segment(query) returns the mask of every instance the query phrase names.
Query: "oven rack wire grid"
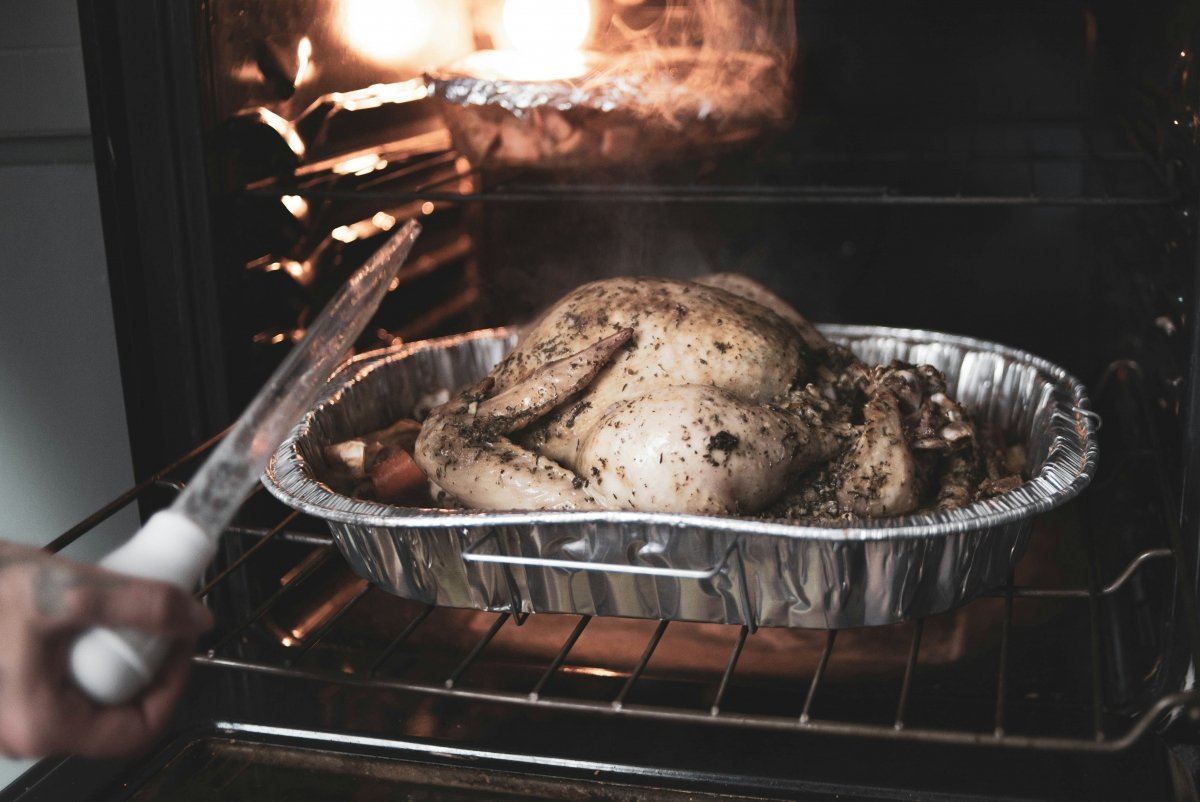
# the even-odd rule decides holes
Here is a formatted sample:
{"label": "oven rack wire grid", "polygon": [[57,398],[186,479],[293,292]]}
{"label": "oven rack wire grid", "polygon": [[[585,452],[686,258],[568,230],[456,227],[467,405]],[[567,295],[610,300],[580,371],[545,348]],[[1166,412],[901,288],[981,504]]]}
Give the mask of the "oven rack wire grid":
{"label": "oven rack wire grid", "polygon": [[[1095,550],[1102,547],[1103,523],[1089,518],[1080,538],[1088,580],[1076,586],[1029,585],[1013,578],[967,605],[990,605],[1000,611],[992,620],[998,631],[996,647],[984,654],[990,667],[976,662],[960,671],[986,674],[973,698],[937,698],[939,683],[921,684],[921,675],[957,669],[927,666],[922,656],[930,621],[918,619],[893,626],[907,628],[899,683],[875,680],[871,713],[840,716],[821,698],[838,685],[839,644],[849,637],[871,645],[873,630],[827,631],[809,637],[811,670],[788,679],[789,688],[775,696],[792,702],[745,708],[739,704],[739,660],[765,633],[745,626],[658,621],[643,641],[629,647],[632,660],[616,659],[607,665],[574,665],[571,654],[594,621],[589,615],[552,617],[574,619],[565,636],[514,684],[499,688],[486,680],[489,649],[500,636],[519,643],[529,615],[511,611],[477,612],[470,638],[440,655],[441,673],[413,669],[427,661],[419,644],[440,609],[393,597],[348,573],[331,539],[298,513],[270,504],[274,525],[235,525],[224,534],[228,558],[211,568],[198,597],[213,600],[261,562],[272,566],[273,579],[199,646],[193,663],[219,670],[345,686],[600,716],[619,716],[684,724],[955,745],[1100,753],[1120,752],[1179,717],[1200,715],[1200,691],[1168,678],[1133,700],[1113,686],[1108,665],[1122,646],[1111,619],[1122,612],[1125,594],[1149,578],[1170,588],[1170,629],[1177,637],[1174,654],[1194,666],[1200,651],[1200,617],[1189,575],[1189,546],[1172,511],[1177,510],[1160,450],[1154,437],[1118,457],[1118,464],[1073,504],[1080,504],[1132,477],[1149,478],[1151,502],[1161,507],[1162,529],[1103,576]],[[1019,662],[1012,655],[1025,630],[1016,622],[1039,617],[1046,608],[1079,612],[1065,617],[1084,656],[1073,679],[1084,690],[1074,699],[1016,682],[1013,674],[1041,670],[1026,650]],[[695,689],[682,704],[654,696],[653,658],[667,633],[697,626],[722,627],[730,634],[722,668],[707,677],[687,679]],[[51,552],[65,548],[126,505],[180,491],[189,465],[220,441],[219,434],[134,487],[47,545]],[[1148,401],[1137,364],[1122,360],[1111,365],[1098,384],[1098,397],[1124,393],[1142,424],[1150,424]],[[389,611],[390,628],[377,643],[365,646],[351,637],[350,658],[338,630],[361,608],[374,605]],[[288,601],[314,592],[327,594],[306,627],[280,634],[263,625]],[[937,722],[929,710],[965,704],[990,711],[985,720],[976,717],[969,724]],[[564,692],[566,674],[603,676],[608,694]],[[329,568],[344,570],[346,580],[333,590],[314,590]],[[268,501],[259,487],[249,503]],[[329,650],[339,655],[333,662],[320,656]],[[732,559],[721,568],[735,571]]]}
{"label": "oven rack wire grid", "polygon": [[664,166],[648,181],[645,175],[578,173],[557,176],[522,168],[484,169],[467,163],[455,150],[437,150],[398,161],[365,176],[347,176],[326,170],[309,170],[253,181],[240,189],[249,196],[276,199],[283,194],[330,201],[374,199],[383,202],[451,203],[458,202],[517,203],[623,203],[799,205],[962,207],[1150,207],[1176,204],[1181,195],[1177,166],[1121,141],[1111,130],[1052,120],[1013,122],[971,121],[948,121],[929,146],[929,136],[910,134],[858,142],[852,149],[816,143],[821,126],[798,126],[799,134],[748,154],[734,155],[722,167],[702,176]]}

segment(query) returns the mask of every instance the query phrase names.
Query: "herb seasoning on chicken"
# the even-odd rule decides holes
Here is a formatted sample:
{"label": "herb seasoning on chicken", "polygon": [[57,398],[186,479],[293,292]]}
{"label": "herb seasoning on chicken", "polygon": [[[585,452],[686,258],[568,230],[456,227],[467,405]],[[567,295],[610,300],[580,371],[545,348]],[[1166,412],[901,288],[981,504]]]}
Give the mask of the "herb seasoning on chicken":
{"label": "herb seasoning on chicken", "polygon": [[827,339],[782,300],[745,277],[724,274],[693,281],[646,278],[611,278],[579,287],[550,308],[526,332],[513,352],[482,382],[430,412],[414,447],[414,459],[435,486],[465,506],[486,509],[622,509],[689,513],[760,514],[807,518],[900,515],[927,506],[966,504],[984,491],[1000,491],[1014,482],[990,468],[969,418],[946,394],[943,378],[929,366],[867,366]]}

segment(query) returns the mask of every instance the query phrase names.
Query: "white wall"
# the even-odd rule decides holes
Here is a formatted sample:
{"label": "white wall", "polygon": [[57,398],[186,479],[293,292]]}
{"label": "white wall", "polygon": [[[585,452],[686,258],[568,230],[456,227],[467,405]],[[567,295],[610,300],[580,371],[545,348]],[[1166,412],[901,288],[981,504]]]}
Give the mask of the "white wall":
{"label": "white wall", "polygon": [[[119,379],[90,140],[76,0],[4,0],[0,13],[0,511],[0,538],[42,545],[129,487],[133,480]],[[99,534],[108,541],[137,525],[133,510],[128,510]],[[8,784],[28,763],[0,759],[0,788]],[[94,556],[106,546],[94,540],[83,543],[74,556]]]}

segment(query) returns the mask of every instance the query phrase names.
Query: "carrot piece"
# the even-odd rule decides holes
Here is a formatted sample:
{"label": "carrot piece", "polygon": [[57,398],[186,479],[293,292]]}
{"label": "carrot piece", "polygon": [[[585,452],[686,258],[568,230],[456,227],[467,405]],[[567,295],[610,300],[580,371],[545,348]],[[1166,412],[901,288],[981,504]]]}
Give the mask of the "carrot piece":
{"label": "carrot piece", "polygon": [[414,500],[422,496],[427,489],[427,479],[410,454],[402,448],[393,448],[391,454],[376,462],[368,472],[377,497],[381,501],[395,503]]}

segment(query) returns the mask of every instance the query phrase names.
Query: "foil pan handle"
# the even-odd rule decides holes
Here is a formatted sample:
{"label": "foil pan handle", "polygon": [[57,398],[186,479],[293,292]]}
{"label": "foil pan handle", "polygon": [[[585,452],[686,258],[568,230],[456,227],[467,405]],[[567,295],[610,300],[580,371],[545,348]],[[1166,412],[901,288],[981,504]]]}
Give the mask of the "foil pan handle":
{"label": "foil pan handle", "polygon": [[[740,553],[740,537],[735,539],[725,551],[717,563],[709,567],[695,569],[651,566],[623,563],[524,556],[499,553],[486,553],[478,550],[488,541],[496,539],[497,529],[491,529],[487,534],[462,549],[462,559],[467,562],[494,563],[527,567],[552,568],[608,573],[633,574],[680,579],[710,579],[725,572],[733,556]],[[741,567],[741,560],[736,560],[737,565]]]}
{"label": "foil pan handle", "polygon": [[[614,574],[632,574],[662,578],[700,580],[711,579],[723,574],[727,576],[736,590],[741,619],[750,633],[757,632],[760,621],[749,596],[744,557],[741,546],[742,536],[735,537],[716,563],[710,566],[696,569],[652,566],[589,560],[579,560],[504,554],[500,551],[498,529],[493,527],[482,537],[461,549],[461,558],[468,563],[489,563],[530,568],[553,568]],[[480,552],[480,548],[489,540],[496,540],[497,553]],[[734,570],[729,570],[732,563]]]}

